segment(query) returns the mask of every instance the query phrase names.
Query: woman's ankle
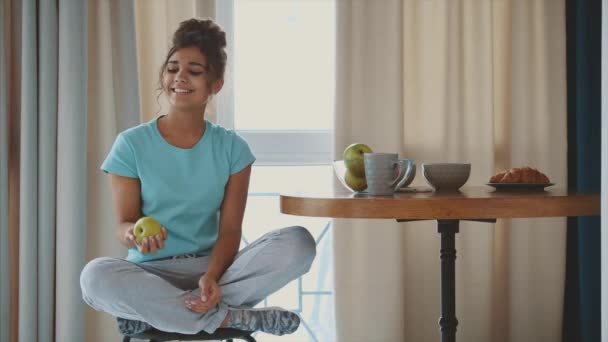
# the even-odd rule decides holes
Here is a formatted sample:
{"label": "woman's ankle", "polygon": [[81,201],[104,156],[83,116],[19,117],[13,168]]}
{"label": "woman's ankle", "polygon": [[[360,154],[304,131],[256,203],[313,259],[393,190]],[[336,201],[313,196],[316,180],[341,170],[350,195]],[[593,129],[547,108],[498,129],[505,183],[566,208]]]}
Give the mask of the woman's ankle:
{"label": "woman's ankle", "polygon": [[230,317],[229,318],[230,313],[227,313],[225,317],[220,326],[220,328],[226,328],[228,326],[228,322]]}

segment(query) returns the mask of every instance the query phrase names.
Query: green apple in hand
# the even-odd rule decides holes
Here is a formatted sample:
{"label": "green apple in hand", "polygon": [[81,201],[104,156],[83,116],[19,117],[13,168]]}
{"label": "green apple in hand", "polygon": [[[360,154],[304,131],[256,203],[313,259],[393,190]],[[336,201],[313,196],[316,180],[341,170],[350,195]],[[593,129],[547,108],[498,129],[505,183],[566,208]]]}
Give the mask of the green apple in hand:
{"label": "green apple in hand", "polygon": [[352,174],[353,176],[360,177],[365,177],[364,153],[373,153],[372,149],[367,145],[360,143],[355,143],[350,145],[344,150],[343,155],[345,166]]}
{"label": "green apple in hand", "polygon": [[347,185],[353,190],[358,191],[362,191],[366,189],[367,188],[367,184],[365,176],[361,177],[356,176],[352,174],[349,170],[347,170],[344,175],[344,179]]}
{"label": "green apple in hand", "polygon": [[133,235],[135,236],[137,244],[141,244],[143,239],[143,238],[158,235],[162,235],[161,225],[158,221],[151,217],[141,217],[135,224],[133,231]]}

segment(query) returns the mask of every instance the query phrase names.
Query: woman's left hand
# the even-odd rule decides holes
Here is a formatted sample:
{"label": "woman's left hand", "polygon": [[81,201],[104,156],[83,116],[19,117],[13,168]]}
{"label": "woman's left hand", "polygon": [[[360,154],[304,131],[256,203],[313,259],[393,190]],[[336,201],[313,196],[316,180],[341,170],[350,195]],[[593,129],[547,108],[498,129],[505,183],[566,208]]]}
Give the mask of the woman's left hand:
{"label": "woman's left hand", "polygon": [[199,280],[199,287],[201,291],[200,297],[190,297],[186,299],[185,304],[188,309],[194,312],[199,313],[205,313],[216,306],[219,302],[221,297],[221,290],[215,279],[206,276],[204,273]]}

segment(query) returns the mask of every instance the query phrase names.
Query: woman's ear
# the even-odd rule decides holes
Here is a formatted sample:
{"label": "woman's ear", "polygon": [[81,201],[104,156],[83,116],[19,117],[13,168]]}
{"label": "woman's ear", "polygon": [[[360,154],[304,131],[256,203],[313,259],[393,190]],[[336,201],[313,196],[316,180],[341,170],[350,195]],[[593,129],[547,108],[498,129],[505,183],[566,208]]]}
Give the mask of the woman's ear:
{"label": "woman's ear", "polygon": [[213,82],[212,91],[215,96],[222,88],[224,84],[224,79],[218,79]]}

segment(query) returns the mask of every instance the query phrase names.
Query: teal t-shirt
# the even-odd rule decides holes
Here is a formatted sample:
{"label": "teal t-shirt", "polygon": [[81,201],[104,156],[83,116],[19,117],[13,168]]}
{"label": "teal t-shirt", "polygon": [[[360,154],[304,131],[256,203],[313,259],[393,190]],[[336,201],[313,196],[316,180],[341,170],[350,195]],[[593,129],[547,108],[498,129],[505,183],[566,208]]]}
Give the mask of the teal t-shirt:
{"label": "teal t-shirt", "polygon": [[245,140],[235,132],[214,124],[205,120],[206,127],[203,136],[196,145],[189,149],[178,148],[168,143],[161,135],[157,125],[157,118],[126,130],[118,135],[108,155],[100,167],[104,172],[139,179],[141,186],[142,212],[144,216],[153,217],[167,229],[168,235],[164,248],[153,254],[142,255],[137,249],[129,249],[127,260],[134,262],[141,262],[178,255],[193,253],[210,253],[217,239],[219,228],[219,214],[224,195],[224,190],[230,175],[235,174],[254,162],[255,158]]}

